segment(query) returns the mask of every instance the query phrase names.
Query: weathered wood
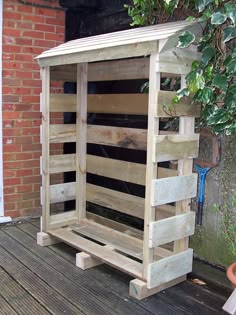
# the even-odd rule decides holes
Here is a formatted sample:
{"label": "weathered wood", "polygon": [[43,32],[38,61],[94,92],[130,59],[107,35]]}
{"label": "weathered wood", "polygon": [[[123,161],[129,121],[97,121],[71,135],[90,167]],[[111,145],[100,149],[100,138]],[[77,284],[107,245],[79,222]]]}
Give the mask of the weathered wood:
{"label": "weathered wood", "polygon": [[199,134],[195,134],[191,135],[160,135],[156,136],[156,149],[154,162],[161,162],[181,159],[186,158],[194,158],[198,156],[199,144]]}
{"label": "weathered wood", "polygon": [[150,249],[148,244],[149,240],[150,231],[149,230],[150,226],[150,222],[155,221],[156,215],[156,210],[151,201],[151,193],[152,181],[157,178],[157,163],[153,164],[154,148],[154,141],[155,137],[159,132],[159,119],[155,117],[155,112],[158,107],[158,104],[156,94],[156,90],[160,90],[161,81],[160,72],[157,71],[159,56],[156,52],[150,55],[149,74],[149,88],[148,111],[148,119],[147,142],[147,157],[145,195],[144,227],[144,236],[143,259],[143,279],[147,280],[148,265],[154,261],[154,253],[153,249]]}
{"label": "weathered wood", "polygon": [[158,221],[150,223],[150,239],[149,244],[150,248],[151,248],[177,240],[178,240],[191,235],[194,233],[195,223],[195,212],[189,212],[172,217],[168,218]]}
{"label": "weathered wood", "polygon": [[87,70],[88,66],[87,63],[77,64],[77,107],[76,114],[77,112],[76,121],[76,192],[76,215],[78,219],[78,223],[86,217],[86,163],[87,141],[87,84],[88,86],[87,77]]}
{"label": "weathered wood", "polygon": [[14,310],[7,302],[2,296],[0,296],[0,300],[1,310],[2,315],[18,315]]}
{"label": "weathered wood", "polygon": [[156,262],[149,264],[148,268],[147,287],[149,290],[155,287],[177,278],[185,275],[192,271],[193,250],[189,248],[188,250],[160,260]]}
{"label": "weathered wood", "polygon": [[[95,174],[102,176],[113,178],[125,181],[142,185],[145,185],[145,179],[146,165],[137,163],[118,160],[107,158],[91,155],[87,155],[87,162],[86,160],[87,168],[87,172]],[[75,158],[76,158],[75,154],[64,154],[62,155],[54,155],[50,156],[50,174],[71,171],[75,171]],[[158,178],[161,178],[177,176],[177,171],[172,169],[160,167],[158,169]]]}
{"label": "weathered wood", "polygon": [[86,253],[82,252],[76,254],[76,266],[81,269],[84,270],[86,270],[102,264],[104,264],[99,260]]}
{"label": "weathered wood", "polygon": [[78,221],[78,219],[77,215],[76,210],[74,210],[72,211],[62,212],[62,213],[51,215],[49,218],[49,227],[50,229],[55,228],[61,227],[63,226],[67,226],[71,224],[79,222]]}
{"label": "weathered wood", "polygon": [[64,229],[59,229],[57,230],[50,230],[50,234],[58,238],[64,242],[80,250],[92,255],[96,258],[100,259],[105,262],[118,269],[138,278],[142,278],[142,265],[139,263],[129,258],[117,253],[106,247],[97,244],[71,232]]}
{"label": "weathered wood", "polygon": [[[149,74],[149,60],[146,56],[146,58],[136,58],[125,60],[119,60],[93,63],[89,64],[88,69],[88,81],[94,81],[92,82],[101,81],[120,80],[141,79],[148,78]],[[66,65],[51,67],[51,80],[59,80],[72,82],[76,82],[76,68],[73,64],[71,65]]]}
{"label": "weathered wood", "polygon": [[45,67],[47,68],[42,68],[42,95],[41,99],[42,121],[42,164],[41,162],[42,170],[42,224],[41,229],[42,227],[42,232],[47,232],[48,225],[49,221],[50,209],[49,201],[50,203],[49,188],[50,183],[49,166],[50,142],[50,130],[49,126],[50,122],[50,71],[49,67]]}
{"label": "weathered wood", "polygon": [[151,204],[154,206],[165,204],[173,202],[187,199],[195,197],[197,192],[197,174],[187,175],[179,176],[168,178],[153,180]]}
{"label": "weathered wood", "polygon": [[141,300],[145,298],[160,292],[161,291],[165,290],[170,287],[175,285],[186,280],[186,276],[183,276],[167,282],[154,288],[150,289],[147,288],[147,283],[139,279],[135,279],[130,281],[129,288],[129,295],[139,300]]}
{"label": "weathered wood", "polygon": [[223,310],[231,315],[236,315],[236,289],[235,289],[225,304],[224,303]]}
{"label": "weathered wood", "polygon": [[46,246],[50,246],[50,245],[59,243],[59,241],[58,240],[47,233],[42,232],[38,232],[37,235],[37,244],[43,247]]}
{"label": "weathered wood", "polygon": [[198,117],[200,116],[201,105],[191,105],[191,98],[189,97],[185,97],[181,98],[178,104],[173,104],[173,99],[176,95],[176,92],[166,91],[157,91],[157,96],[159,105],[157,109],[157,116],[160,117],[167,117],[167,118],[183,116]]}
{"label": "weathered wood", "polygon": [[87,200],[91,202],[99,205],[105,207],[124,213],[140,218],[144,218],[144,199],[140,197],[135,196],[123,193],[91,184],[87,184]]}

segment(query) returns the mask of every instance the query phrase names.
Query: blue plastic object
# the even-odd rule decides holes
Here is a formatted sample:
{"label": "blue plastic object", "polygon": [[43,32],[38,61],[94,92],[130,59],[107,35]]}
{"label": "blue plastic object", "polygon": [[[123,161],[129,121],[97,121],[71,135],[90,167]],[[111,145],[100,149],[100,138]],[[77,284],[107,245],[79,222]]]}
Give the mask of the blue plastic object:
{"label": "blue plastic object", "polygon": [[194,167],[197,172],[198,172],[199,176],[198,202],[197,222],[198,225],[202,225],[203,208],[205,195],[205,184],[206,176],[208,172],[211,168],[209,167],[203,168],[196,164],[194,164]]}

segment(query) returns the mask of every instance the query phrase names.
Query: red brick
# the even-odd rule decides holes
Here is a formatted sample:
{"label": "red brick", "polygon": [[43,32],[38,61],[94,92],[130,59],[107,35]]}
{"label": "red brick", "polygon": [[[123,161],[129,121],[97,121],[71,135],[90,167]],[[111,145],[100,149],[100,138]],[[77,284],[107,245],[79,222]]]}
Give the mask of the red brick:
{"label": "red brick", "polygon": [[16,8],[14,3],[10,3],[6,2],[4,4],[4,10],[7,11],[11,11],[15,12]]}
{"label": "red brick", "polygon": [[32,71],[18,70],[16,70],[16,77],[19,78],[32,79]]}
{"label": "red brick", "polygon": [[22,150],[23,152],[30,151],[30,152],[35,151],[41,151],[41,145],[39,144],[32,144],[28,143],[30,144],[22,144]]}
{"label": "red brick", "polygon": [[33,60],[33,56],[29,54],[16,54],[15,56],[15,60],[19,61],[23,61],[32,62]]}
{"label": "red brick", "polygon": [[3,153],[3,161],[5,162],[6,161],[15,160],[15,156],[16,156],[14,152],[14,154],[10,153]]}
{"label": "red brick", "polygon": [[9,45],[5,44],[2,49],[3,53],[20,53],[21,49],[21,46],[15,45]]}
{"label": "red brick", "polygon": [[26,14],[22,16],[24,22],[25,21],[30,21],[34,23],[44,23],[44,17],[42,16],[30,15],[26,15]]}
{"label": "red brick", "polygon": [[14,126],[17,127],[32,127],[32,121],[21,120],[17,120],[14,122]]}
{"label": "red brick", "polygon": [[45,51],[45,48],[51,48],[56,46],[55,42],[53,42],[50,40],[45,40],[35,39],[34,41],[34,45],[39,47],[43,47]]}
{"label": "red brick", "polygon": [[35,31],[31,30],[33,31],[24,31],[23,33],[23,37],[37,38],[42,39],[44,38],[44,32],[40,31]]}
{"label": "red brick", "polygon": [[23,161],[28,160],[32,160],[33,155],[31,154],[33,153],[16,153],[16,155],[15,159],[18,160],[25,160]]}
{"label": "red brick", "polygon": [[52,40],[63,41],[64,37],[64,34],[60,34],[59,32],[59,34],[53,33],[45,33],[45,39],[48,40]]}
{"label": "red brick", "polygon": [[22,200],[22,194],[18,194],[20,193],[16,194],[12,194],[6,195],[4,197],[4,201],[7,202],[14,202]]}
{"label": "red brick", "polygon": [[8,27],[4,27],[3,30],[3,35],[7,35],[16,37],[20,37],[21,35],[21,30],[19,29],[14,28],[10,27],[12,28]]}
{"label": "red brick", "polygon": [[23,135],[39,135],[40,131],[39,127],[34,127],[36,128],[25,128],[22,132]]}
{"label": "red brick", "polygon": [[2,65],[3,69],[20,69],[21,64],[14,61],[3,61]]}
{"label": "red brick", "polygon": [[4,144],[3,147],[3,151],[6,152],[21,152],[21,145],[17,144]]}
{"label": "red brick", "polygon": [[17,202],[17,208],[21,210],[20,211],[21,217],[22,215],[22,209],[26,208],[30,208],[33,207],[33,201],[31,200],[23,200],[25,201],[21,201]]}
{"label": "red brick", "polygon": [[24,185],[16,186],[16,190],[18,193],[31,192],[33,189],[33,185],[29,185],[31,184],[27,185]]}
{"label": "red brick", "polygon": [[11,136],[11,137],[15,136],[19,136],[22,135],[23,131],[19,128],[3,128],[3,137],[7,137]]}
{"label": "red brick", "polygon": [[[17,112],[9,112],[11,111],[7,112],[6,111],[2,113],[4,121],[6,119],[17,119],[21,117],[21,113]],[[8,100],[11,101],[9,100],[14,99],[14,96],[10,96],[12,97],[5,95],[3,97],[4,102],[7,102]]]}
{"label": "red brick", "polygon": [[21,178],[19,178],[13,177],[15,178],[10,178],[4,179],[4,186],[13,186],[21,184]]}
{"label": "red brick", "polygon": [[6,169],[4,169],[3,172],[3,177],[6,178],[10,178],[15,177],[15,171]]}
{"label": "red brick", "polygon": [[22,87],[19,87],[15,88],[15,90],[16,94],[21,95],[27,95],[31,94],[31,89],[29,88]]}
{"label": "red brick", "polygon": [[5,169],[21,169],[22,167],[22,162],[16,161],[8,161],[4,163],[4,165]]}
{"label": "red brick", "polygon": [[45,16],[54,17],[56,16],[56,12],[55,10],[43,8],[35,7],[35,13],[36,15],[40,15],[41,17],[41,15]]}
{"label": "red brick", "polygon": [[21,29],[25,29],[29,30],[33,29],[34,24],[29,22],[16,21],[16,23],[17,27]]}
{"label": "red brick", "polygon": [[14,37],[8,36],[3,36],[2,41],[3,45],[6,44],[10,44],[8,45],[15,44],[16,44],[16,39]]}
{"label": "red brick", "polygon": [[31,6],[22,5],[18,5],[17,7],[17,11],[19,12],[26,13],[33,13],[33,7]]}
{"label": "red brick", "polygon": [[3,104],[2,108],[4,112],[5,111],[14,111],[15,109],[15,105],[13,104]]}
{"label": "red brick", "polygon": [[3,10],[3,20],[5,19],[20,20],[21,20],[21,14],[9,11],[7,11]]}
{"label": "red brick", "polygon": [[36,200],[34,199],[39,198],[39,193],[37,192],[28,192],[30,193],[25,193],[23,194],[23,198],[21,199],[26,200]]}
{"label": "red brick", "polygon": [[[35,26],[35,30],[37,30],[50,33],[54,33],[56,30],[54,25],[38,24],[33,25]],[[61,31],[62,33],[64,32],[64,28],[63,27]]]}
{"label": "red brick", "polygon": [[39,183],[41,179],[41,176],[31,176],[29,177],[23,177],[22,179],[22,183],[24,184],[28,184]]}
{"label": "red brick", "polygon": [[24,48],[24,46],[32,46],[33,41],[31,40],[33,39],[25,38],[16,38],[16,44],[18,45],[22,45],[22,48]]}
{"label": "red brick", "polygon": [[35,61],[30,63],[26,62],[28,63],[23,63],[22,66],[23,69],[30,69],[39,71],[39,69],[40,69],[38,64],[37,61],[33,60]]}
{"label": "red brick", "polygon": [[[4,195],[11,194],[15,193],[15,187],[6,187],[2,190],[4,191]],[[6,201],[5,197],[4,196],[4,201]]]}
{"label": "red brick", "polygon": [[41,80],[23,80],[22,83],[24,87],[41,87],[42,83]]}
{"label": "red brick", "polygon": [[30,136],[20,136],[15,138],[15,143],[17,144],[21,144],[32,143],[32,137]]}
{"label": "red brick", "polygon": [[23,53],[36,55],[36,56],[40,54],[42,50],[41,48],[35,47],[23,47],[22,50]]}
{"label": "red brick", "polygon": [[22,170],[17,170],[16,173],[16,177],[27,176],[35,175],[33,171],[33,169],[20,169]]}
{"label": "red brick", "polygon": [[15,111],[22,111],[20,112],[31,111],[33,107],[33,106],[32,104],[18,103],[20,104],[15,104]]}
{"label": "red brick", "polygon": [[23,112],[22,114],[22,118],[25,119],[41,119],[42,115],[40,112]]}
{"label": "red brick", "polygon": [[22,166],[23,168],[32,167],[39,167],[40,162],[41,161],[37,160],[33,159],[35,160],[26,161],[22,161]]}
{"label": "red brick", "polygon": [[3,28],[7,27],[11,28],[15,28],[16,26],[16,21],[12,20],[8,20],[4,19],[3,22]]}
{"label": "red brick", "polygon": [[3,54],[2,59],[5,60],[15,60],[15,55],[14,54],[4,53]]}
{"label": "red brick", "polygon": [[5,86],[3,86],[2,89],[2,94],[14,94],[14,88]]}
{"label": "red brick", "polygon": [[20,217],[20,212],[19,210],[15,210],[16,208],[16,204],[14,203],[6,203],[5,206],[5,215],[14,218]]}
{"label": "red brick", "polygon": [[3,78],[3,85],[10,86],[17,86],[17,87],[21,86],[21,80],[20,80],[13,78]]}

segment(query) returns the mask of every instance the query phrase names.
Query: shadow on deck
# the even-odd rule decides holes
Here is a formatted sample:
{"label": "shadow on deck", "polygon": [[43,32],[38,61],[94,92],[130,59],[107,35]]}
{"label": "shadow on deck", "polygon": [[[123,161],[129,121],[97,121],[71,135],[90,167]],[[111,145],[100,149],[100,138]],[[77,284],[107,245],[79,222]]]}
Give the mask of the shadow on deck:
{"label": "shadow on deck", "polygon": [[15,225],[5,226],[0,229],[0,314],[8,315],[15,314],[29,315],[66,314],[70,315],[75,314],[101,315],[110,314],[142,315],[161,314],[165,315],[174,314],[197,314],[201,315],[214,314],[226,314],[221,309],[227,298],[205,287],[197,286],[190,281],[186,281],[169,289],[141,301],[128,297],[128,289],[130,277],[106,265],[102,265],[85,271],[81,270],[75,266],[75,256],[76,250],[62,243],[42,248],[36,244],[36,234],[39,230],[39,221],[32,222]]}

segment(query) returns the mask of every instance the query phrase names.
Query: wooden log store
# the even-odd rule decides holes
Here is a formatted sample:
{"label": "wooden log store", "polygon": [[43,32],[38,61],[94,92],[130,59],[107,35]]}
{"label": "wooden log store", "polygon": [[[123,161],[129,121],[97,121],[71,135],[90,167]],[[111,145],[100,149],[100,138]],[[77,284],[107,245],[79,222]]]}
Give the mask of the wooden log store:
{"label": "wooden log store", "polygon": [[[41,134],[42,150],[41,166],[42,182],[41,197],[42,205],[41,231],[37,236],[37,241],[42,247],[61,241],[80,250],[76,257],[76,265],[84,270],[103,263],[108,264],[134,277],[130,284],[130,295],[138,299],[144,298],[185,280],[192,267],[193,250],[188,247],[188,237],[194,233],[195,213],[190,210],[190,202],[197,192],[197,174],[192,173],[193,159],[198,156],[199,135],[195,133],[194,127],[195,117],[199,116],[200,108],[190,106],[191,100],[185,96],[176,106],[171,103],[176,92],[161,89],[162,79],[168,77],[180,78],[181,86],[185,86],[185,76],[190,70],[192,61],[201,58],[194,44],[185,49],[177,48],[178,36],[186,30],[190,30],[197,38],[202,32],[202,25],[197,22],[176,22],[160,25],[150,26],[80,39],[65,43],[43,53],[37,57],[41,69],[42,79],[42,91],[41,100],[42,122]],[[87,94],[88,82],[127,80],[127,88],[130,80],[145,79],[149,82],[149,93],[103,94]],[[145,129],[87,124],[87,113],[138,115],[146,115],[148,123]],[[99,156],[87,154],[87,145],[92,144],[130,149],[131,158],[137,150],[146,151],[146,164]],[[143,186],[146,190],[144,198],[87,182],[86,173],[93,174]],[[138,229],[87,210],[86,206],[88,202],[102,206],[143,220],[144,229]],[[62,81],[77,82],[77,94],[51,94],[49,84],[53,81]],[[76,113],[76,124],[52,124],[51,114],[66,112]],[[76,142],[76,154],[51,154],[51,144]],[[77,179],[73,182],[52,184],[50,179],[52,174],[63,173],[75,170]],[[51,210],[51,204],[75,199],[75,209],[54,214]],[[161,130],[160,123],[174,118],[178,123],[178,131]],[[168,166],[170,161],[177,161],[177,170]],[[167,162],[163,168],[162,162]]]}

